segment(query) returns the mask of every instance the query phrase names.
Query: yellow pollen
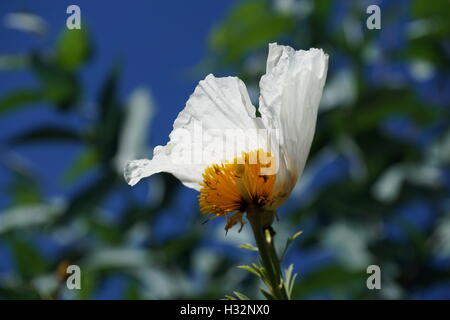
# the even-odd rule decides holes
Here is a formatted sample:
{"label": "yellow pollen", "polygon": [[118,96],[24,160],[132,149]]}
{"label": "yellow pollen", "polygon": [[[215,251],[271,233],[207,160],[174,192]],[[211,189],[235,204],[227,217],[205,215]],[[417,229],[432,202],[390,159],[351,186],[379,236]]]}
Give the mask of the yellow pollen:
{"label": "yellow pollen", "polygon": [[[216,217],[223,216],[227,217],[226,231],[237,223],[241,223],[241,230],[243,225],[243,215],[249,206],[264,208],[264,207],[272,204],[273,200],[273,189],[276,178],[276,174],[266,175],[262,174],[264,168],[270,168],[274,163],[275,159],[270,153],[259,150],[249,152],[243,152],[241,157],[219,164],[214,164],[205,169],[203,176],[199,198],[200,209],[203,214],[210,214]],[[230,217],[228,213],[234,213]]]}

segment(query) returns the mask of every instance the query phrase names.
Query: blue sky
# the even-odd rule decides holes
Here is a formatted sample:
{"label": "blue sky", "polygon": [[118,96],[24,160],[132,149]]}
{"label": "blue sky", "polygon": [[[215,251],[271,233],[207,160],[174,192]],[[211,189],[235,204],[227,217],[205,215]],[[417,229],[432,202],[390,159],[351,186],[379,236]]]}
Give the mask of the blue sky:
{"label": "blue sky", "polygon": [[[150,139],[151,145],[166,144],[174,118],[182,108],[198,82],[205,74],[192,74],[192,69],[207,55],[207,41],[209,32],[226,14],[235,1],[130,1],[126,2],[120,1],[55,1],[48,0],[32,1],[18,1],[0,2],[0,15],[2,19],[7,13],[23,10],[31,11],[43,17],[49,25],[49,35],[43,39],[15,30],[0,27],[0,54],[11,54],[25,52],[31,49],[50,48],[65,25],[67,17],[66,7],[76,3],[81,9],[82,24],[86,24],[93,39],[94,47],[94,59],[81,71],[84,87],[85,102],[94,101],[100,87],[111,65],[116,61],[121,61],[123,69],[120,87],[120,96],[125,99],[131,91],[139,86],[145,86],[152,91],[157,108]],[[48,196],[58,195],[63,190],[56,177],[65,170],[73,157],[79,152],[79,148],[65,145],[57,148],[53,145],[43,145],[24,146],[14,150],[32,162]],[[77,120],[56,114],[45,104],[36,109],[17,112],[0,118],[1,133],[0,146],[4,152],[4,140],[25,128],[44,123],[56,123],[75,126],[79,124]],[[0,77],[0,95],[16,87],[33,86],[36,81],[26,72],[1,72]],[[6,172],[0,172],[0,179],[4,180]]]}

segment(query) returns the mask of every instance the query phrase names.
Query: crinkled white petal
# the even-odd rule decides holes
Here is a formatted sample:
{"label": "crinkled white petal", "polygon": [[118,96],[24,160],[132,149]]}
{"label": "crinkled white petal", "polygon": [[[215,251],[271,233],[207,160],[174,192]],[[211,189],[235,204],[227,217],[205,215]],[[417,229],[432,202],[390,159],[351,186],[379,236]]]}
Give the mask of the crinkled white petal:
{"label": "crinkled white petal", "polygon": [[328,62],[328,56],[320,49],[311,49],[307,51],[302,50],[296,51],[292,47],[278,45],[274,43],[269,45],[269,51],[265,75],[261,78],[260,85],[261,93],[259,103],[262,120],[266,127],[280,129],[280,145],[281,151],[284,155],[285,164],[296,180],[302,174],[314,134],[318,109],[326,77]]}
{"label": "crinkled white petal", "polygon": [[[226,154],[221,152],[220,141],[224,141],[224,135],[229,133],[228,129],[234,130],[239,129],[244,130],[261,128],[261,121],[255,118],[255,107],[251,104],[245,84],[236,77],[217,78],[209,74],[204,80],[200,81],[194,92],[189,99],[185,107],[179,114],[174,124],[169,143],[165,146],[159,146],[155,148],[152,160],[144,159],[132,161],[127,164],[125,170],[125,179],[130,185],[134,185],[141,179],[160,172],[168,172],[174,175],[186,186],[199,190],[204,169],[211,164],[222,160],[228,160]],[[212,151],[208,153],[209,157],[205,157],[206,151]]]}
{"label": "crinkled white petal", "polygon": [[190,165],[189,167],[172,163],[170,155],[165,152],[165,147],[159,146],[154,149],[154,155],[152,160],[147,159],[143,159],[130,161],[125,165],[124,176],[128,184],[132,186],[139,182],[143,178],[148,177],[154,174],[162,172],[169,172],[178,178],[186,186],[198,190],[200,189],[200,185],[197,183],[201,180],[204,167],[199,165]]}

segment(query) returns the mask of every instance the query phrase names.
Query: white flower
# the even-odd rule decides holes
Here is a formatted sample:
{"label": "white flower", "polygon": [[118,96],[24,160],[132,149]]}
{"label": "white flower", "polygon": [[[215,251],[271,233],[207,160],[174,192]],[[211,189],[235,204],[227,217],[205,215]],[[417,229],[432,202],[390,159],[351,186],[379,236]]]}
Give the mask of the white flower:
{"label": "white flower", "polygon": [[[259,117],[256,116],[256,109],[251,103],[244,83],[236,77],[217,78],[210,74],[200,82],[175,121],[169,144],[155,148],[152,160],[143,159],[129,162],[125,169],[125,178],[130,185],[134,185],[142,178],[161,172],[168,172],[174,175],[186,186],[200,191],[199,199],[201,212],[218,216],[228,216],[227,229],[242,221],[243,213],[253,206],[263,210],[275,210],[285,201],[302,173],[314,134],[318,109],[327,73],[328,57],[321,49],[299,50],[273,43],[269,45],[266,73],[260,80]],[[241,133],[240,138],[234,141],[234,157],[223,143],[229,143],[231,132]]]}

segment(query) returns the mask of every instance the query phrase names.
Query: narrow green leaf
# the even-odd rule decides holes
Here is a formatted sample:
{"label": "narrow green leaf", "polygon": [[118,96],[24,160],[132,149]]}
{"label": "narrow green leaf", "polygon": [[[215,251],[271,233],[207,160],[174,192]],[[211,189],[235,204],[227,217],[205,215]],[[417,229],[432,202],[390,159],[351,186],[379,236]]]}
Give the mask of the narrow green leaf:
{"label": "narrow green leaf", "polygon": [[85,62],[87,61],[91,54],[91,49],[89,37],[84,25],[81,29],[64,29],[58,40],[56,48],[55,57],[56,61],[59,66],[65,70],[70,71],[74,70],[81,66]]}
{"label": "narrow green leaf", "polygon": [[292,236],[287,239],[285,246],[281,255],[280,261],[282,261],[291,243],[298,237],[303,233],[302,229],[301,231],[299,231]]}
{"label": "narrow green leaf", "polygon": [[292,241],[294,240],[303,233],[303,230],[299,231],[296,233],[291,237]]}
{"label": "narrow green leaf", "polygon": [[262,275],[259,272],[259,271],[249,266],[245,265],[241,265],[237,267],[237,268],[245,270],[254,274],[258,277],[261,278]]}
{"label": "narrow green leaf", "polygon": [[244,244],[239,245],[239,248],[245,249],[247,250],[258,251],[258,248],[257,248],[252,245],[248,243],[244,243]]}
{"label": "narrow green leaf", "polygon": [[114,64],[109,71],[103,84],[98,98],[100,106],[100,114],[99,120],[101,126],[107,119],[108,115],[112,109],[116,106],[118,102],[117,91],[121,72],[121,68],[119,64]]}
{"label": "narrow green leaf", "polygon": [[11,243],[12,249],[16,266],[16,272],[21,275],[24,279],[30,280],[33,278],[42,274],[48,270],[48,263],[37,249],[33,245],[28,242],[18,239]]}
{"label": "narrow green leaf", "polygon": [[70,129],[58,126],[48,125],[40,125],[40,127],[34,128],[30,130],[20,134],[8,140],[8,144],[22,144],[26,143],[43,141],[50,142],[50,141],[55,142],[61,141],[64,142],[81,142],[82,140],[81,136],[76,132]]}
{"label": "narrow green leaf", "polygon": [[288,297],[291,298],[293,289],[294,287],[295,281],[297,277],[297,273],[295,273],[294,276],[293,276],[289,286],[287,289]]}
{"label": "narrow green leaf", "polygon": [[19,205],[36,204],[42,202],[42,195],[39,182],[35,176],[31,174],[24,170],[19,170],[16,168],[12,169],[13,178],[11,183],[7,187],[7,191],[15,205]]}
{"label": "narrow green leaf", "polygon": [[291,278],[293,270],[293,264],[291,264],[285,271],[285,287],[288,288],[290,283]]}
{"label": "narrow green leaf", "polygon": [[238,300],[252,300],[249,297],[243,294],[236,291],[232,292],[240,299]]}
{"label": "narrow green leaf", "polygon": [[55,223],[55,224],[59,225],[77,215],[87,214],[97,206],[102,200],[106,198],[114,187],[117,181],[117,177],[115,172],[105,171],[101,177],[99,177],[88,186],[75,195],[73,197],[64,213],[59,218]]}
{"label": "narrow green leaf", "polygon": [[252,265],[255,270],[261,275],[260,277],[263,282],[269,287],[270,287],[270,281],[266,271],[264,268],[254,263]]}
{"label": "narrow green leaf", "polygon": [[92,149],[88,149],[83,151],[74,162],[68,170],[62,177],[62,182],[67,185],[68,185],[74,182],[81,176],[93,167],[97,163],[98,159],[97,153]]}
{"label": "narrow green leaf", "polygon": [[236,6],[230,13],[226,19],[220,26],[216,27],[210,35],[209,46],[213,51],[224,53],[219,63],[235,62],[253,50],[279,38],[280,35],[289,30],[295,25],[295,21],[292,15],[280,13],[271,9],[271,5],[266,1],[245,1]]}
{"label": "narrow green leaf", "polygon": [[265,290],[266,289],[260,288],[261,293],[265,296],[267,300],[275,300],[272,294]]}
{"label": "narrow green leaf", "polygon": [[41,82],[43,98],[47,101],[55,105],[60,111],[66,111],[76,106],[81,96],[81,86],[76,76],[72,73],[60,68],[54,61],[48,59],[47,57],[39,55],[34,55],[31,60],[32,71],[34,72]]}
{"label": "narrow green leaf", "polygon": [[22,88],[23,89],[18,89],[14,91],[7,93],[4,97],[0,98],[0,114],[6,113],[6,112],[15,110],[21,107],[25,107],[28,104],[39,102],[43,99],[43,94],[39,91],[34,89]]}
{"label": "narrow green leaf", "polygon": [[292,292],[295,280],[297,276],[297,274],[293,274],[294,265],[292,263],[285,271],[285,278],[284,283],[287,294],[290,299]]}

